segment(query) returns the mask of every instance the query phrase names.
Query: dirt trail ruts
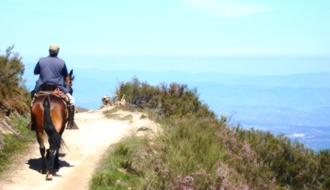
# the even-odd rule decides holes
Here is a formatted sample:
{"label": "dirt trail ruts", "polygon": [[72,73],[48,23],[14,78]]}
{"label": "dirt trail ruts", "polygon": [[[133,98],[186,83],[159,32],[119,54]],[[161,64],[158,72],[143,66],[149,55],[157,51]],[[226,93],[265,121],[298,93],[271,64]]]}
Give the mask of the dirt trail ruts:
{"label": "dirt trail ruts", "polygon": [[[104,117],[103,111],[107,109],[112,109],[112,107],[108,107],[104,109],[86,112],[76,114],[75,120],[80,130],[66,130],[63,134],[63,138],[68,148],[63,148],[60,152],[60,160],[61,168],[55,174],[52,181],[46,181],[45,176],[38,172],[41,166],[41,158],[37,141],[33,143],[28,151],[14,159],[13,165],[0,182],[0,189],[9,190],[17,189],[38,190],[50,189],[59,190],[87,189],[93,172],[98,162],[109,146],[109,145],[117,142],[124,137],[136,132],[138,127],[155,127],[154,123],[146,119],[141,119],[141,113],[133,113],[120,111],[121,116],[131,115],[133,119],[126,121],[112,119],[108,119]],[[49,148],[48,143],[45,148]]]}

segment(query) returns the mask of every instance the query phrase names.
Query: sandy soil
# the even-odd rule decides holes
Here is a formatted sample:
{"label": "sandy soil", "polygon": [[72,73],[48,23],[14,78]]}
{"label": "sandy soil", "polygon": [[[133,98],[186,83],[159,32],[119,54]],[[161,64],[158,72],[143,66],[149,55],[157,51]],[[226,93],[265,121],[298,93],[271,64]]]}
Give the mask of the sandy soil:
{"label": "sandy soil", "polygon": [[[6,173],[4,177],[0,182],[0,189],[9,190],[17,189],[28,190],[53,190],[74,190],[87,189],[93,172],[99,160],[101,159],[109,145],[117,142],[124,137],[133,134],[137,134],[137,129],[141,127],[147,127],[157,133],[157,125],[148,119],[141,119],[141,113],[124,112],[120,110],[120,118],[128,115],[132,115],[132,119],[128,120],[112,119],[105,118],[103,112],[108,109],[112,109],[112,107],[107,107],[100,110],[91,111],[77,114],[75,120],[80,130],[66,130],[62,136],[68,148],[65,148],[60,151],[60,163],[62,167],[56,171],[52,181],[46,181],[45,176],[38,172],[41,166],[41,158],[37,141],[32,144],[30,149],[25,153],[19,156],[13,160],[13,165],[11,170]],[[49,148],[47,143],[46,148]]]}

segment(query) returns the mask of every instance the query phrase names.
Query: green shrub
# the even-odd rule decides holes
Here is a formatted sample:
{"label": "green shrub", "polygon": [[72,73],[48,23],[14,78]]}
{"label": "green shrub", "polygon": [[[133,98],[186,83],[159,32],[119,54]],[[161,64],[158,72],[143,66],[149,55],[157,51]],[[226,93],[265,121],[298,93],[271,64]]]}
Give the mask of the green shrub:
{"label": "green shrub", "polygon": [[195,89],[192,90],[188,89],[187,85],[183,85],[175,83],[171,83],[169,87],[163,83],[155,87],[151,86],[145,82],[140,82],[137,78],[133,78],[131,82],[123,83],[120,84],[120,98],[125,94],[126,101],[140,109],[146,108],[154,110],[157,114],[162,115],[173,118],[179,118],[190,115],[195,114],[200,117],[209,116],[213,117],[216,115],[211,111],[209,110],[207,105],[200,102],[197,94],[197,90]]}
{"label": "green shrub", "polygon": [[329,150],[323,150],[316,154],[315,154],[313,150],[307,148],[302,144],[296,141],[293,144],[290,139],[283,134],[279,134],[276,138],[272,133],[260,131],[254,129],[246,130],[238,128],[233,128],[237,137],[244,139],[249,142],[253,150],[257,152],[258,159],[266,164],[272,172],[277,181],[277,183],[284,187],[289,187],[292,189],[302,189],[306,188],[313,189],[328,189],[329,185],[329,173],[330,165],[329,166],[330,160]]}
{"label": "green shrub", "polygon": [[0,55],[0,117],[4,115],[10,116],[12,112],[17,112],[20,114],[26,114],[29,109],[29,103],[31,99],[29,93],[24,85],[24,81],[22,77],[24,70],[24,65],[21,60],[23,60],[18,53],[13,53],[11,52],[14,46],[10,46],[12,47],[7,48],[5,55]]}

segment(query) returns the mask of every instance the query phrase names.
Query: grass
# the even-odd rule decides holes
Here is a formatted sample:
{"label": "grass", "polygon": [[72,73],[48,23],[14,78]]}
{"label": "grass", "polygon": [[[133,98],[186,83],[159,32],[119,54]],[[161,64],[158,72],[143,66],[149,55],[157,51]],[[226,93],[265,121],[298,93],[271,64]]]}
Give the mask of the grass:
{"label": "grass", "polygon": [[140,118],[141,119],[145,119],[149,117],[144,114],[142,114]]}
{"label": "grass", "polygon": [[108,112],[105,116],[106,118],[111,119],[119,119],[121,115],[122,114],[111,113],[109,114]]}
{"label": "grass", "polygon": [[143,127],[139,127],[138,130],[139,131],[146,131],[151,129],[145,126],[141,126]]}
{"label": "grass", "polygon": [[121,109],[117,107],[116,107],[110,110],[103,111],[103,115],[104,114],[106,118],[111,119],[115,119],[119,118],[120,114],[115,113]]}
{"label": "grass", "polygon": [[135,170],[132,165],[132,159],[134,154],[136,153],[137,147],[142,146],[146,142],[140,139],[132,137],[121,142],[115,145],[110,147],[106,157],[101,161],[92,178],[91,183],[90,189],[94,190],[111,189],[136,189],[131,187],[135,187],[139,180],[138,176],[140,176],[141,172]]}
{"label": "grass", "polygon": [[132,120],[133,118],[134,117],[130,114],[126,115],[120,118],[120,120]]}
{"label": "grass", "polygon": [[121,114],[116,113],[121,110],[123,110],[119,107],[115,107],[115,108],[109,110],[103,111],[103,115],[104,114],[106,118],[111,119],[120,119]]}
{"label": "grass", "polygon": [[133,118],[134,117],[130,114],[126,115],[122,117],[120,116],[123,114],[118,114],[117,112],[121,110],[124,110],[120,107],[115,107],[115,108],[102,112],[104,113],[106,118],[111,119],[118,119],[123,121],[126,120],[132,120]]}
{"label": "grass", "polygon": [[35,136],[36,135],[26,128],[26,119],[22,118],[14,118],[12,123],[10,124],[13,125],[18,130],[18,134],[4,134],[4,140],[5,144],[3,148],[0,152],[0,176],[2,175],[4,171],[6,171],[11,163],[12,159],[18,154],[24,152],[29,146],[29,142],[31,142],[36,139],[34,138]]}
{"label": "grass", "polygon": [[112,114],[121,110],[123,109],[119,107],[115,107],[109,110],[103,111],[103,112],[105,115],[110,114]]}

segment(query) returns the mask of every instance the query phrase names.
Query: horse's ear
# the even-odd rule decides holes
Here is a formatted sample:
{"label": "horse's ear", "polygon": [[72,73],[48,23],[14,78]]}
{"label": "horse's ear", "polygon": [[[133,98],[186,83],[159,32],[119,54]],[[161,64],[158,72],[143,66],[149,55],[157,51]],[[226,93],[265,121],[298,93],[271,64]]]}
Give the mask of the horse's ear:
{"label": "horse's ear", "polygon": [[73,69],[72,69],[69,74],[69,75],[71,79],[71,81],[73,81],[75,77],[73,74]]}

